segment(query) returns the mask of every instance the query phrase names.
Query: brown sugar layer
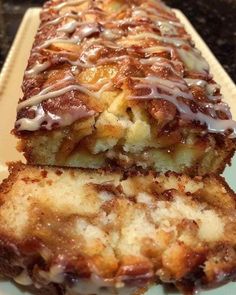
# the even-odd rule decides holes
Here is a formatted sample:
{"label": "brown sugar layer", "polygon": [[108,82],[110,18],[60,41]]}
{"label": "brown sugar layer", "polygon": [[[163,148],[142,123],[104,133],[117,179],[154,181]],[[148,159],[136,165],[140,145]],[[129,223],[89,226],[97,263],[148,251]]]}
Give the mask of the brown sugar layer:
{"label": "brown sugar layer", "polygon": [[39,291],[54,287],[55,294],[89,295],[94,294],[136,294],[137,290],[145,290],[151,285],[157,283],[170,283],[183,290],[217,286],[226,282],[235,276],[236,268],[236,220],[235,195],[229,188],[222,178],[211,175],[202,177],[194,177],[173,173],[159,174],[152,172],[143,174],[139,172],[127,173],[108,170],[69,169],[28,166],[19,163],[12,165],[9,178],[3,182],[0,188],[0,244],[1,248],[0,265],[0,272],[18,283],[31,287],[36,286]]}
{"label": "brown sugar layer", "polygon": [[153,168],[158,171],[170,170],[195,174],[203,174],[209,172],[221,172],[232,156],[235,150],[236,124],[232,119],[228,105],[223,102],[220,87],[213,79],[207,62],[195,47],[191,38],[172,10],[159,1],[143,0],[109,0],[82,1],[48,1],[41,12],[41,25],[37,33],[22,86],[24,94],[18,105],[16,122],[14,132],[20,139],[19,150],[23,152],[29,163],[37,164],[74,166],[91,168],[109,166]]}

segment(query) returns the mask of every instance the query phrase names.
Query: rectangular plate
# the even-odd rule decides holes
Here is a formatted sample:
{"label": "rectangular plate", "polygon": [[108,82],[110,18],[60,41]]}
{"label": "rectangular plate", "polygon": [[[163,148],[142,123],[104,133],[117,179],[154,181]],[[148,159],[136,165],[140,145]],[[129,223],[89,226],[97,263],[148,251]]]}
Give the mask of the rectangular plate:
{"label": "rectangular plate", "polygon": [[[26,67],[35,34],[39,25],[39,18],[40,8],[34,8],[27,11],[24,17],[6,61],[0,76],[0,136],[1,140],[0,145],[0,181],[8,175],[6,162],[24,160],[21,154],[18,153],[15,148],[17,141],[10,133],[13,127],[16,115],[16,107],[18,100],[22,95],[21,87],[23,74]],[[236,119],[236,103],[235,105],[236,90],[235,85],[209,49],[184,15],[180,11],[175,10],[176,14],[185,26],[187,31],[192,37],[197,47],[202,53],[209,63],[210,67],[215,79],[222,87],[222,92],[226,101],[231,107],[234,119]],[[9,282],[0,281],[0,295],[25,295],[29,294],[22,291]],[[201,294],[208,295],[236,294],[236,284],[232,283],[223,287],[213,290],[201,293]],[[232,188],[236,191],[236,183],[233,179],[233,176],[236,175],[236,158],[235,156],[231,167],[227,167],[224,175]],[[179,294],[166,291],[160,286],[155,286],[148,291],[147,295],[166,295]]]}

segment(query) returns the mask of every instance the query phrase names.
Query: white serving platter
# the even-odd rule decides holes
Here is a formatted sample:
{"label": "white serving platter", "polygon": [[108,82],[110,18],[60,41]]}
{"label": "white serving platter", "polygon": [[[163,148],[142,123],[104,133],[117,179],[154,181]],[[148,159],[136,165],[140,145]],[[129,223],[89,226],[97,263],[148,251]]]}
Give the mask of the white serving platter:
{"label": "white serving platter", "polygon": [[[0,182],[7,176],[8,172],[6,163],[13,161],[24,161],[22,155],[16,151],[15,147],[17,142],[15,138],[10,133],[14,124],[16,113],[16,107],[18,100],[22,95],[21,86],[24,71],[26,67],[35,34],[39,25],[39,18],[40,8],[32,8],[27,11],[24,17],[14,42],[9,53],[4,66],[0,75]],[[226,102],[230,105],[234,119],[236,119],[236,89],[235,85],[210,50],[184,15],[180,11],[176,10],[176,14],[185,26],[187,30],[191,35],[196,44],[196,47],[201,50],[202,54],[207,60],[216,81],[221,85],[223,94]],[[0,295],[25,295],[29,294],[19,289],[12,283],[0,279]],[[232,295],[236,294],[236,283],[231,283],[213,290],[200,292],[203,295],[224,295],[222,294]],[[224,173],[225,177],[232,189],[236,190],[236,180],[236,157],[234,157],[231,167],[227,167]],[[177,295],[179,292],[168,292],[160,286],[154,286],[145,295]]]}

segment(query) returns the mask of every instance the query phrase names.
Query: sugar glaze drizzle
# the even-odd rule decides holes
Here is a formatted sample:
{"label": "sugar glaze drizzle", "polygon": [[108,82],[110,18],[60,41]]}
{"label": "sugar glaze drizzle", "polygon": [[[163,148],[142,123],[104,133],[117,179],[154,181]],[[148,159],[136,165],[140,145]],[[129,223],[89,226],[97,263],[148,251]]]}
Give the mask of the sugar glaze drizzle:
{"label": "sugar glaze drizzle", "polygon": [[53,7],[54,10],[59,11],[64,8],[68,6],[77,6],[82,4],[88,1],[86,0],[71,0],[73,1],[68,1],[57,5]]}
{"label": "sugar glaze drizzle", "polygon": [[[233,130],[230,137],[234,138],[236,131],[236,122],[232,120],[223,120],[215,119],[199,111],[193,112],[189,106],[177,98],[185,98],[190,100],[194,100],[192,94],[183,92],[186,86],[180,82],[176,81],[171,81],[150,76],[143,79],[139,79],[143,82],[142,83],[136,84],[134,89],[148,89],[149,93],[145,95],[131,96],[130,95],[130,99],[152,100],[153,99],[163,99],[168,101],[175,105],[180,114],[186,119],[194,121],[198,121],[202,124],[207,126],[209,131],[213,133],[222,133],[229,129]],[[224,103],[221,103],[216,105],[209,103],[204,105],[209,109],[212,116],[216,115],[215,111],[224,111],[231,119],[231,113],[230,113],[228,105]]]}
{"label": "sugar glaze drizzle", "polygon": [[[178,21],[170,9],[160,2],[144,2],[138,7],[132,4],[130,16],[119,20],[115,19],[114,14],[109,18],[106,12],[96,7],[94,2],[89,0],[72,0],[47,8],[58,12],[55,18],[44,23],[40,29],[46,26],[59,26],[56,30],[56,36],[43,42],[33,49],[33,54],[41,54],[41,50],[47,50],[52,44],[72,44],[82,46],[88,57],[86,61],[78,56],[77,61],[63,56],[60,60],[80,69],[95,67],[99,65],[114,63],[118,64],[130,58],[142,66],[147,67],[151,70],[156,67],[164,68],[170,72],[174,78],[162,79],[159,75],[149,74],[143,78],[131,77],[135,82],[135,90],[149,89],[149,93],[145,95],[134,95],[128,98],[146,100],[161,99],[166,100],[174,104],[182,117],[191,120],[198,121],[202,124],[207,126],[210,132],[219,133],[224,133],[228,130],[233,130],[229,137],[236,137],[236,124],[231,118],[229,107],[221,101],[222,96],[216,94],[219,90],[218,83],[208,82],[209,72],[209,65],[198,50],[192,46],[188,35],[183,30],[183,26]],[[98,99],[102,93],[111,89],[113,85],[112,81],[101,86],[100,90],[94,91],[99,86],[81,85],[74,81],[65,86],[66,78],[58,82],[59,86],[55,88],[55,84],[42,90],[37,94],[19,103],[17,110],[19,112],[27,107],[35,111],[35,119],[21,118],[16,122],[17,129],[33,131],[41,128],[41,123],[46,121],[45,128],[51,130],[54,123],[64,126],[65,122],[58,116],[44,111],[41,104],[45,101],[54,99],[72,91]],[[194,101],[190,88],[196,86],[204,89],[209,101],[200,105],[209,111],[210,116],[205,114],[200,111],[194,112],[180,98]],[[121,50],[125,49],[127,54],[104,58],[98,57],[95,62],[90,62],[90,54],[96,56],[101,47]],[[37,62],[26,71],[26,77],[36,77],[51,67],[51,62],[47,61],[42,63]],[[132,54],[132,41],[139,42],[154,40],[156,45],[142,46],[141,51],[146,55],[142,58],[136,57]],[[194,79],[183,76],[184,72],[178,69],[184,66],[188,71],[199,74],[201,78]],[[88,22],[85,14],[92,14],[96,17],[100,15],[105,16],[97,22]],[[88,8],[78,12],[68,12],[68,8],[79,7],[87,2]],[[142,21],[148,26],[160,30],[160,35],[149,30],[142,31]],[[217,111],[224,112],[230,120],[221,120],[217,118]],[[132,26],[136,30],[125,32],[123,26]],[[167,52],[171,59],[154,55]],[[81,117],[86,116],[84,108]],[[90,50],[93,43],[95,48]],[[70,125],[72,119],[67,121]],[[66,13],[61,11],[66,8]],[[96,33],[97,37],[92,36]]]}

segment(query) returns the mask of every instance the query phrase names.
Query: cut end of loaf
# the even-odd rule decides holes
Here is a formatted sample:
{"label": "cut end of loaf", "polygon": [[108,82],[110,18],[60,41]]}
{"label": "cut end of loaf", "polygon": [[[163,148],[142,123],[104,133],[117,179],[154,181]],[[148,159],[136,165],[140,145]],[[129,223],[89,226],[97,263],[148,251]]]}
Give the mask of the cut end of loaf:
{"label": "cut end of loaf", "polygon": [[29,284],[38,284],[42,287],[50,283],[62,285],[69,291],[87,295],[107,290],[107,292],[124,291],[127,287],[130,293],[134,292],[134,288],[146,287],[158,280],[164,283],[183,284],[191,284],[193,288],[197,279],[199,284],[210,286],[225,282],[236,270],[235,257],[236,235],[234,229],[236,224],[235,215],[235,196],[221,178],[213,176],[191,178],[187,176],[173,173],[159,174],[152,172],[144,174],[137,172],[126,175],[120,171],[90,170],[79,170],[26,166],[17,163],[12,169],[10,177],[2,184],[0,192],[0,221],[1,244],[4,249],[10,247],[14,255],[14,261],[16,265],[21,261],[19,275],[14,277],[20,284],[21,276],[27,276]]}

